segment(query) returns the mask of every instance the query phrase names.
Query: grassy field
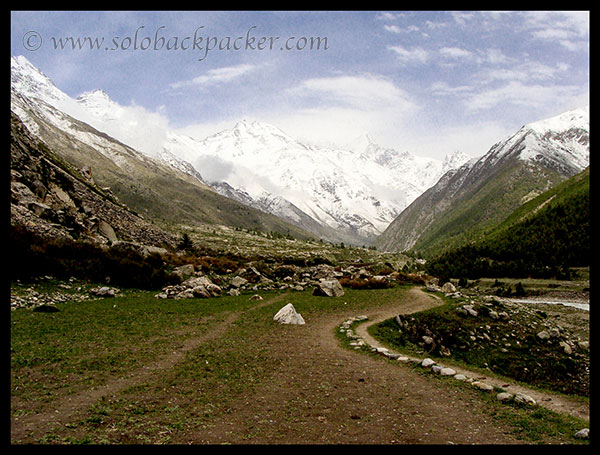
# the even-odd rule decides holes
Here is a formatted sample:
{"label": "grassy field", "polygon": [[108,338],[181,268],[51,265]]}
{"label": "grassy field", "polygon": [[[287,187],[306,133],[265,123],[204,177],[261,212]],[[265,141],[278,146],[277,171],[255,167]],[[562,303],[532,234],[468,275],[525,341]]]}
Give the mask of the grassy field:
{"label": "grassy field", "polygon": [[[251,406],[247,397],[261,395],[264,387],[288,388],[286,381],[310,381],[311,393],[334,392],[339,386],[332,378],[316,375],[308,368],[300,368],[306,380],[278,377],[276,371],[283,371],[292,351],[302,359],[302,349],[311,349],[310,356],[319,356],[311,346],[301,346],[296,337],[303,333],[293,326],[283,329],[272,321],[273,314],[286,303],[291,302],[311,327],[323,317],[343,321],[344,316],[392,304],[402,298],[404,288],[398,286],[384,290],[347,290],[343,298],[329,299],[312,296],[310,292],[263,292],[263,301],[249,301],[250,294],[199,300],[161,300],[154,298],[155,291],[122,290],[119,297],[57,304],[58,312],[43,314],[24,307],[11,311],[11,419],[14,427],[20,427],[18,435],[13,434],[12,443],[89,444],[158,444],[185,443],[192,433],[198,437],[193,442],[203,442],[202,435],[226,431],[217,423],[236,419],[238,407]],[[572,436],[584,423],[542,411],[513,410],[491,401],[484,405],[491,417],[514,427],[526,442],[543,441],[550,437],[576,444]],[[257,415],[256,425],[243,421],[244,432],[221,435],[221,440],[287,442],[266,431],[269,422]],[[277,419],[292,428],[299,427],[299,397],[293,395],[286,402],[263,405],[278,410]],[[45,283],[37,288],[50,293],[59,283]],[[450,393],[456,386],[442,385],[439,393]],[[538,429],[533,433],[523,431],[527,425]],[[561,420],[561,430],[550,421]],[[29,428],[16,424],[29,421]],[[336,339],[333,328],[330,337]]]}

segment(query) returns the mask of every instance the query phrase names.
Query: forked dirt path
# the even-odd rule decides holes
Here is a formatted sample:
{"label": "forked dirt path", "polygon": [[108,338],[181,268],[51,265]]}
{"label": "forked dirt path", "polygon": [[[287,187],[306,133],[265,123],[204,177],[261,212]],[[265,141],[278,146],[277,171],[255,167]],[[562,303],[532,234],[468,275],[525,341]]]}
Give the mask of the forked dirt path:
{"label": "forked dirt path", "polygon": [[[209,421],[173,435],[172,444],[494,444],[523,444],[514,433],[514,429],[493,419],[474,388],[426,377],[411,368],[345,349],[335,336],[335,329],[346,319],[356,315],[350,309],[344,312],[304,314],[306,324],[301,326],[273,325],[268,340],[268,354],[276,366],[242,396],[237,395],[225,398],[218,408],[224,411],[215,414]],[[105,396],[118,394],[126,388],[152,380],[179,362],[193,349],[223,336],[246,312],[231,312],[222,321],[213,325],[209,333],[186,340],[182,348],[130,373],[124,377],[115,378],[103,386],[64,399],[47,412],[14,418],[11,423],[11,441],[37,441],[53,428],[81,418],[89,407]],[[419,311],[442,303],[417,288],[413,288],[397,305],[368,312],[369,320],[357,328],[368,342],[376,344],[366,333],[367,326],[398,314]],[[276,312],[287,296],[283,294],[267,300],[247,311],[272,305]]]}

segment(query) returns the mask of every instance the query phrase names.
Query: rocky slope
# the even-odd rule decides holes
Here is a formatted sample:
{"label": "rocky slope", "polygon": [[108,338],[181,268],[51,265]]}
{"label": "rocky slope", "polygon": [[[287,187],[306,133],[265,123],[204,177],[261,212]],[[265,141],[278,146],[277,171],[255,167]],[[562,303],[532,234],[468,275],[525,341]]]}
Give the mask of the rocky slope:
{"label": "rocky slope", "polygon": [[11,114],[10,156],[11,168],[11,225],[22,227],[44,237],[89,240],[100,243],[123,241],[131,242],[150,247],[174,246],[175,236],[164,231],[141,218],[122,204],[110,190],[96,185],[90,168],[78,169],[64,161],[45,144],[31,134],[16,115]]}

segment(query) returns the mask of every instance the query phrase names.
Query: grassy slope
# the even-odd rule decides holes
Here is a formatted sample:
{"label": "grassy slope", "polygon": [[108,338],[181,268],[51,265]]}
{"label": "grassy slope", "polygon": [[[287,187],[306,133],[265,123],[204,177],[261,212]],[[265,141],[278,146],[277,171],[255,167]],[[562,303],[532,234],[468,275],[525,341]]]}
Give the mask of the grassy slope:
{"label": "grassy slope", "polygon": [[452,202],[445,215],[436,219],[426,230],[415,245],[413,249],[429,255],[453,248],[482,238],[485,232],[500,223],[520,205],[523,197],[533,191],[539,191],[541,185],[545,185],[547,180],[551,180],[555,184],[560,181],[559,177],[550,172],[539,175],[532,174],[531,169],[522,162],[517,161],[500,169],[489,179],[471,188],[465,193],[461,194],[458,200]]}

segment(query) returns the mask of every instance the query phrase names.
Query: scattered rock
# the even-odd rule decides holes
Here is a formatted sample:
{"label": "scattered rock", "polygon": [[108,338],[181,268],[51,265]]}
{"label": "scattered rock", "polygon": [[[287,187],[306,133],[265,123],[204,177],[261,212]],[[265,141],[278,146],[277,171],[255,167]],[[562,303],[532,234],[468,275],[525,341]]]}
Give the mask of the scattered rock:
{"label": "scattered rock", "polygon": [[493,386],[484,382],[479,381],[476,381],[472,382],[472,385],[480,390],[485,391],[491,391],[494,389]]}
{"label": "scattered rock", "polygon": [[474,306],[469,304],[467,305],[463,305],[462,308],[467,314],[471,316],[476,317],[478,316],[478,311],[474,309]]}
{"label": "scattered rock", "polygon": [[537,333],[537,337],[541,340],[546,340],[550,338],[548,331],[544,330]]}
{"label": "scattered rock", "polygon": [[105,286],[101,287],[99,287],[90,289],[90,293],[96,296],[103,297],[114,297],[117,292],[119,292],[119,290],[115,288],[112,288]]}
{"label": "scattered rock", "polygon": [[503,402],[509,402],[513,400],[514,396],[512,393],[504,392],[500,392],[502,393],[498,393],[496,397],[498,401]]}
{"label": "scattered rock", "polygon": [[520,392],[516,392],[514,396],[514,401],[518,403],[524,403],[522,404],[532,405],[532,406],[537,404],[535,400],[531,397],[530,396]]}
{"label": "scattered rock", "polygon": [[430,367],[436,363],[436,362],[429,358],[425,358],[421,363],[421,366],[425,368],[426,368]]}
{"label": "scattered rock", "polygon": [[274,317],[274,321],[284,324],[304,325],[305,321],[299,313],[297,313],[294,307],[290,302],[277,312]]}
{"label": "scattered rock", "polygon": [[452,293],[456,292],[456,287],[450,282],[446,282],[441,288],[441,292],[448,293]]}
{"label": "scattered rock", "polygon": [[313,295],[317,296],[334,297],[344,296],[344,291],[341,284],[337,279],[321,279],[313,291]]}
{"label": "scattered rock", "polygon": [[234,287],[237,288],[238,288],[248,283],[248,280],[240,276],[237,276],[232,279],[230,284]]}
{"label": "scattered rock", "polygon": [[578,439],[589,439],[589,428],[584,428],[575,433],[574,437]]}
{"label": "scattered rock", "polygon": [[176,285],[166,286],[161,293],[155,295],[156,298],[167,299],[180,299],[203,298],[217,297],[221,295],[222,289],[211,281],[208,277],[202,276],[198,276],[189,279],[180,284]]}
{"label": "scattered rock", "polygon": [[185,265],[178,267],[174,269],[173,273],[177,276],[183,281],[184,281],[193,275],[194,275],[194,268],[193,264],[185,264]]}
{"label": "scattered rock", "polygon": [[454,369],[447,367],[443,368],[439,372],[441,376],[454,376],[456,375],[456,371]]}

